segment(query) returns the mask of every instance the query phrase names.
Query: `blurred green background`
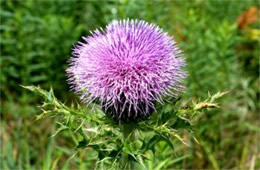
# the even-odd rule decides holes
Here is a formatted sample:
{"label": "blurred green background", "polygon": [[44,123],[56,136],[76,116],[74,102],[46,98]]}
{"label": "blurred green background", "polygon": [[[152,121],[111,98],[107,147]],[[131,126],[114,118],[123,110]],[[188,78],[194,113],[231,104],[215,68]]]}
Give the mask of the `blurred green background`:
{"label": "blurred green background", "polygon": [[156,23],[175,38],[182,50],[187,61],[186,71],[190,74],[185,83],[187,88],[183,98],[195,97],[203,99],[210,93],[221,91],[231,91],[220,101],[222,108],[199,116],[195,126],[196,130],[194,134],[201,144],[191,141],[191,146],[176,145],[173,151],[166,146],[158,145],[159,156],[155,162],[159,165],[167,158],[172,158],[173,164],[161,166],[161,169],[256,169],[260,168],[259,138],[259,41],[260,32],[259,19],[259,1],[247,0],[219,0],[167,1],[135,0],[99,1],[47,0],[22,1],[1,0],[1,24],[0,28],[1,34],[0,44],[1,50],[0,68],[1,72],[1,123],[0,127],[1,145],[1,169],[87,169],[95,167],[95,154],[90,151],[84,151],[72,157],[75,148],[70,133],[63,133],[53,138],[51,136],[56,128],[54,119],[35,121],[36,115],[41,111],[35,106],[40,104],[39,98],[21,88],[19,85],[39,85],[43,88],[48,89],[52,86],[57,97],[68,104],[78,99],[69,89],[66,80],[65,70],[74,44],[81,40],[81,36],[88,36],[90,31],[98,27],[103,27],[113,19],[130,18],[136,18]]}

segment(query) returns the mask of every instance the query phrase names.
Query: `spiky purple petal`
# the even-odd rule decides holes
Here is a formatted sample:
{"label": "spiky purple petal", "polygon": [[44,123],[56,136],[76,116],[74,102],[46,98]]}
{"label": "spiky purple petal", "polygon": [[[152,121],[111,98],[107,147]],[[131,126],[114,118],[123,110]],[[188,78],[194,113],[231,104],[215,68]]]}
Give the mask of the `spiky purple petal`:
{"label": "spiky purple petal", "polygon": [[144,21],[132,20],[128,20],[113,21],[107,25],[105,30],[99,29],[95,30],[90,37],[83,37],[84,43],[79,42],[73,51],[73,56],[70,61],[70,66],[67,70],[69,81],[76,93],[79,93],[83,102],[89,103],[96,99],[100,101],[103,108],[116,118],[120,120],[134,119],[140,117],[149,116],[152,110],[155,110],[154,103],[156,101],[163,103],[162,96],[176,96],[176,93],[184,88],[181,83],[186,76],[185,72],[181,68],[185,63],[183,59],[179,57],[181,52],[175,43],[171,36],[169,36],[160,28],[154,24],[150,24]]}

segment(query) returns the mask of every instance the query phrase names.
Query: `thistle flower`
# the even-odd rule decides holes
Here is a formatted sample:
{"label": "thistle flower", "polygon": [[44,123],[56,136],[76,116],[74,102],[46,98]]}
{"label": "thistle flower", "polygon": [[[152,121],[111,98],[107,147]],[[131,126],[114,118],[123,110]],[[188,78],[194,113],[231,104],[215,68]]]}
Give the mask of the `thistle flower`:
{"label": "thistle flower", "polygon": [[160,28],[154,24],[150,24],[144,21],[134,20],[126,20],[112,21],[104,30],[101,28],[94,31],[90,37],[83,37],[84,42],[79,42],[77,46],[73,49],[73,57],[69,60],[70,66],[67,70],[69,79],[68,80],[75,92],[81,94],[81,100],[88,104],[97,99],[105,110],[105,112],[114,118],[123,121],[136,120],[148,117],[155,109],[154,105],[156,101],[163,104],[163,96],[170,96],[175,97],[184,87],[180,84],[186,76],[185,72],[181,68],[185,63],[183,59],[179,57],[181,51],[177,46],[174,40]]}

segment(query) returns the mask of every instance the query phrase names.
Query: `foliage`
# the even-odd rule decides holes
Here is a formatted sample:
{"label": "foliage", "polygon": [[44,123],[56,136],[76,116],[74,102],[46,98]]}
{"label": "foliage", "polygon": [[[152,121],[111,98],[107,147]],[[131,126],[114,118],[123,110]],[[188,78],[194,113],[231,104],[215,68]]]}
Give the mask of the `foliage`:
{"label": "foliage", "polygon": [[[147,120],[135,123],[120,123],[110,118],[99,108],[94,106],[91,110],[78,105],[75,107],[68,107],[57,99],[54,95],[53,90],[47,91],[35,86],[22,86],[25,88],[43,97],[44,101],[41,107],[42,113],[37,116],[37,120],[49,116],[59,117],[56,124],[59,124],[59,128],[55,131],[54,136],[63,131],[71,131],[75,137],[76,149],[85,148],[91,148],[97,152],[97,158],[96,168],[98,167],[116,169],[134,169],[137,167],[131,162],[138,162],[140,167],[146,168],[146,160],[152,161],[147,153],[150,150],[154,156],[156,144],[160,141],[165,141],[173,150],[174,148],[171,138],[176,138],[186,145],[188,145],[178,134],[178,130],[182,129],[186,129],[190,132],[192,132],[191,118],[209,108],[216,108],[219,106],[213,101],[226,93],[218,93],[201,102],[197,101],[188,102],[184,105],[178,105],[178,101],[169,104],[170,108],[161,108],[162,113],[154,113],[152,117]],[[170,165],[165,163],[164,168]]]}

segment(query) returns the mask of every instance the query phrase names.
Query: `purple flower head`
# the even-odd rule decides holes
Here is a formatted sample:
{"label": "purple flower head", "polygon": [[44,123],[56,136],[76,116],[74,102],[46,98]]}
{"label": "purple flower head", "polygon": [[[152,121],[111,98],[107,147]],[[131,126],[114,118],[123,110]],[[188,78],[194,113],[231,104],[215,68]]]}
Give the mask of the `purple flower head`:
{"label": "purple flower head", "polygon": [[84,42],[79,42],[72,52],[74,56],[70,60],[70,66],[67,70],[69,78],[69,82],[74,90],[81,95],[81,100],[88,104],[97,99],[105,110],[107,114],[109,114],[114,118],[125,121],[132,120],[137,120],[149,116],[155,109],[154,103],[157,101],[163,103],[162,96],[176,96],[178,91],[182,91],[184,87],[180,84],[186,75],[182,68],[185,63],[183,59],[179,57],[181,52],[172,38],[155,24],[150,24],[144,21],[134,20],[125,20],[113,21],[103,29],[98,29],[93,32],[91,36],[87,37],[83,37]]}

